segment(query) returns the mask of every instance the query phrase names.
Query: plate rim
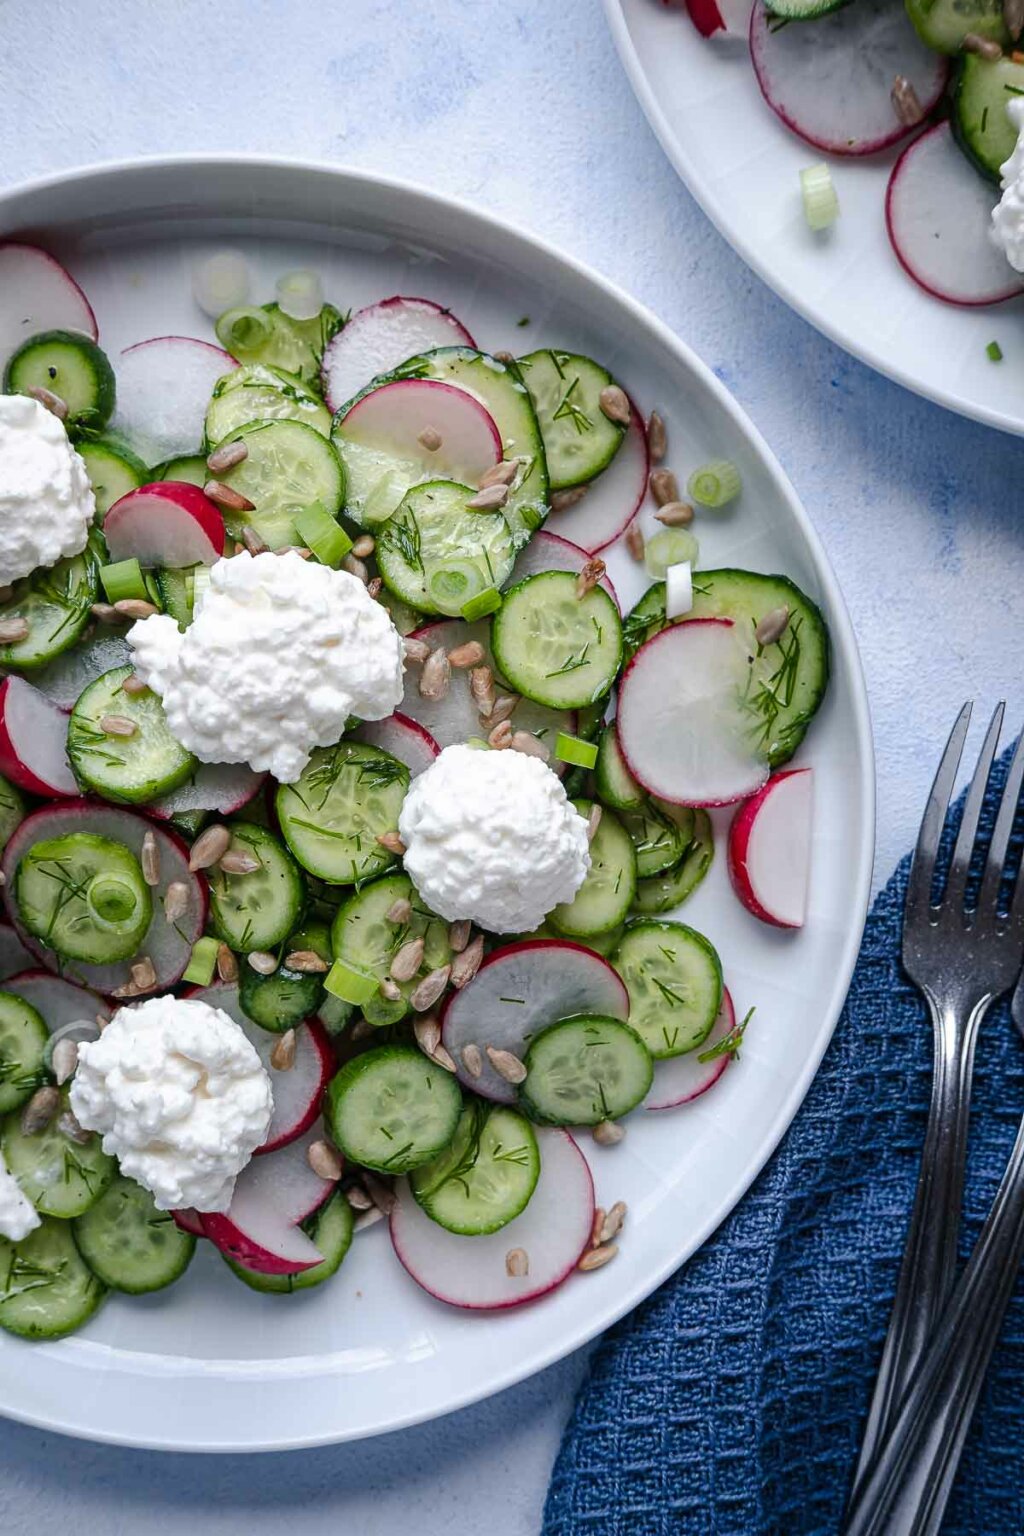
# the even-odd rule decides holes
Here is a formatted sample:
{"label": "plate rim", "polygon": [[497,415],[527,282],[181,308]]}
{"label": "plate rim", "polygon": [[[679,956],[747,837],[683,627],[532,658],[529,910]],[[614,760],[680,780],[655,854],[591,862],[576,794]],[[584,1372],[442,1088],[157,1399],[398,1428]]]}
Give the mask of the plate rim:
{"label": "plate rim", "polygon": [[325,161],[255,152],[210,151],[107,159],[0,187],[0,240],[10,238],[10,211],[21,199],[98,178],[210,168],[211,173],[236,169],[329,178],[343,189],[347,183],[390,194],[407,205],[426,204],[458,221],[501,235],[513,264],[518,249],[559,265],[629,316],[647,335],[649,345],[674,355],[713,397],[762,464],[798,530],[819,584],[836,653],[842,657],[852,729],[863,754],[858,785],[863,815],[851,888],[850,921],[832,988],[822,1007],[822,1025],[792,1087],[780,1104],[761,1145],[744,1172],[742,1188],[635,1285],[613,1295],[569,1336],[547,1343],[493,1375],[458,1390],[440,1406],[410,1407],[381,1421],[333,1432],[278,1432],[272,1435],[198,1442],[174,1427],[160,1436],[94,1428],[54,1414],[0,1403],[0,1415],[28,1426],[95,1443],[182,1453],[232,1454],[298,1450],[359,1440],[437,1419],[507,1390],[581,1349],[640,1304],[689,1260],[736,1208],[777,1149],[806,1096],[839,1020],[859,952],[870,900],[875,844],[876,808],[875,749],[863,666],[845,598],[819,535],[782,466],[755,423],[708,366],[663,320],[619,285],[542,236],[458,198],[405,179]]}

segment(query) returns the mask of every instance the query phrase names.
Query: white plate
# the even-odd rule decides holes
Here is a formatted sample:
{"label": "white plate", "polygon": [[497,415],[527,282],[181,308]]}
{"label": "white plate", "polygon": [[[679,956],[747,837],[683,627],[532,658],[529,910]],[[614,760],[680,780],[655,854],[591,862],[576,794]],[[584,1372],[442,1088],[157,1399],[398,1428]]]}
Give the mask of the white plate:
{"label": "white plate", "polygon": [[[699,35],[681,5],[666,6],[659,0],[604,0],[609,25],[632,87],[668,157],[698,202],[736,252],[790,305],[835,342],[902,385],[953,410],[1008,431],[1024,434],[1024,373],[1018,341],[1024,299],[977,310],[947,305],[922,292],[900,268],[885,233],[884,202],[887,179],[899,149],[868,158],[832,157],[830,163],[842,210],[834,229],[816,237],[805,224],[799,189],[799,170],[826,157],[788,131],[763,100],[744,42],[709,42]],[[986,345],[1000,339],[1007,360],[1000,366],[988,360]]]}
{"label": "white plate", "polygon": [[[516,319],[530,315],[529,337],[593,351],[627,383],[645,410],[657,404],[669,421],[673,464],[685,473],[704,457],[736,459],[746,484],[738,511],[701,520],[705,564],[732,562],[789,573],[822,601],[836,649],[833,684],[803,756],[818,769],[818,822],[809,926],[796,937],[768,930],[744,913],[730,894],[722,854],[685,914],[717,943],[738,1007],[760,1010],[741,1061],[705,1099],[678,1114],[636,1115],[622,1147],[603,1152],[587,1142],[601,1204],[625,1198],[631,1211],[619,1259],[599,1273],[578,1277],[537,1305],[488,1317],[455,1312],[420,1292],[396,1262],[382,1224],[358,1238],[338,1278],[318,1291],[285,1299],[259,1296],[236,1283],[207,1244],[181,1284],[154,1298],[111,1301],[80,1335],[43,1347],[0,1336],[0,1412],[50,1429],[106,1441],[184,1450],[280,1449],[374,1434],[442,1414],[510,1385],[565,1355],[622,1316],[689,1257],[742,1195],[792,1119],[827,1044],[846,991],[863,929],[873,846],[873,780],[870,729],[860,665],[842,598],[808,519],[763,441],[710,372],[665,328],[610,285],[545,246],[455,203],[364,175],[289,163],[209,158],[97,168],[6,193],[0,200],[0,233],[34,236],[67,262],[97,309],[102,341],[114,357],[122,345],[163,332],[209,333],[190,298],[190,266],[198,253],[228,239],[248,250],[266,295],[278,273],[299,264],[320,270],[328,297],[352,307],[393,292],[423,294],[446,303],[490,347],[523,347]],[[610,563],[621,597],[632,604],[644,586],[631,562],[616,552]]]}

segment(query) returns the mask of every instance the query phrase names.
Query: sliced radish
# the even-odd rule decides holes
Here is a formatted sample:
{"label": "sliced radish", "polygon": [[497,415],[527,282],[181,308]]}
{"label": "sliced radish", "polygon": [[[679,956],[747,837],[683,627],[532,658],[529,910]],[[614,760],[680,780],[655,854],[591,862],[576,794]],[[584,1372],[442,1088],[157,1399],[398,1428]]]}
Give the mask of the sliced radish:
{"label": "sliced radish", "polygon": [[253,799],[266,780],[266,774],[254,771],[245,764],[199,764],[192,779],[147,807],[149,813],[164,820],[178,814],[196,811],[207,811],[225,815],[241,810]]}
{"label": "sliced radish", "polygon": [[199,487],[185,482],[163,481],[144,485],[127,493],[111,506],[104,519],[103,532],[112,562],[135,558],[143,568],[158,567],[180,569],[198,564],[211,565],[223,554],[225,539],[224,521],[218,509]]}
{"label": "sliced radish", "polygon": [[[99,965],[65,961],[25,932],[19,922],[14,893],[16,868],[22,856],[35,842],[81,832],[102,836],[125,845],[139,859],[145,834],[150,830],[156,839],[159,880],[152,890],[153,918],[138,951],[152,961],[156,979],[151,991],[163,990],[179,981],[189,962],[193,943],[202,934],[207,914],[206,882],[188,869],[189,849],[172,831],[130,811],[81,800],[40,808],[19,825],[5,847],[1,864],[5,880],[3,895],[11,922],[28,949],[49,969],[106,995],[130,981],[130,962]],[[165,919],[163,902],[171,882],[184,884],[188,893],[185,914],[172,925]]]}
{"label": "sliced radish", "polygon": [[201,1215],[192,1208],[185,1208],[172,1211],[171,1214],[176,1224],[184,1231],[198,1237],[206,1237]]}
{"label": "sliced radish", "polygon": [[102,674],[131,662],[132,654],[123,631],[99,625],[93,634],[59,656],[47,666],[32,674],[32,685],[65,713],[70,711],[86,687]]}
{"label": "sliced radish", "polygon": [[450,312],[430,300],[414,297],[394,296],[358,311],[328,345],[323,357],[322,372],[325,397],[331,412],[338,410],[376,377],[388,373],[413,356],[442,347],[460,345],[476,348],[475,340]]}
{"label": "sliced radish", "polygon": [[729,991],[724,988],[719,1013],[709,1034],[698,1048],[682,1055],[656,1062],[654,1082],[643,1106],[647,1110],[656,1111],[674,1108],[696,1099],[717,1083],[734,1057],[728,1051],[702,1063],[699,1058],[726,1037],[735,1026],[735,1010]]}
{"label": "sliced radish", "polygon": [[9,979],[3,988],[19,995],[40,1013],[52,1035],[78,1023],[86,1026],[85,1038],[94,1038],[98,1035],[97,1016],[109,1017],[109,1009],[98,994],[43,970],[30,967]]}
{"label": "sliced radish", "polygon": [[58,261],[46,252],[32,245],[0,242],[0,373],[14,352],[33,335],[55,329],[81,332],[95,342],[98,338],[98,329],[94,313],[80,287]]}
{"label": "sliced radish", "polygon": [[732,41],[745,41],[749,34],[751,0],[686,0],[686,8],[697,30],[706,38],[726,39]]}
{"label": "sliced radish", "polygon": [[33,969],[35,963],[35,958],[22,942],[18,934],[12,926],[6,922],[0,922],[0,982],[6,990],[6,983],[9,978]]}
{"label": "sliced radish", "polygon": [[[572,942],[553,939],[535,939],[504,946],[489,954],[470,983],[449,998],[442,1021],[443,1041],[464,1084],[485,1097],[504,1103],[515,1103],[516,1090],[494,1070],[485,1053],[488,1045],[522,1057],[532,1036],[547,1025],[579,1013],[595,1013],[625,1021],[629,1012],[629,993],[611,965],[594,952]],[[463,1052],[470,1044],[476,1047],[483,1061],[479,1077],[466,1068]]]}
{"label": "sliced radish", "polygon": [[113,424],[148,464],[199,451],[203,440],[205,416],[214,384],[238,364],[222,349],[204,341],[180,336],[162,336],[138,343],[122,351],[117,366],[117,409]]}
{"label": "sliced radish", "polygon": [[[588,551],[558,535],[543,529],[534,534],[518,556],[507,585],[511,586],[530,576],[548,571],[567,571],[579,573],[591,558]],[[613,584],[606,574],[599,582],[621,609]]]}
{"label": "sliced radish", "polygon": [[620,746],[630,772],[649,792],[673,803],[698,806],[727,804],[754,794],[768,777],[768,766],[757,745],[749,706],[744,699],[751,658],[739,630],[729,619],[694,619],[671,625],[639,648],[620,680],[617,721]]}
{"label": "sliced radish", "polygon": [[322,1096],[328,1080],[336,1067],[327,1035],[318,1020],[312,1019],[296,1027],[296,1052],[293,1064],[286,1072],[273,1067],[271,1056],[281,1037],[254,1023],[242,1010],[237,985],[218,984],[207,988],[191,989],[186,995],[221,1009],[239,1024],[259,1054],[272,1083],[274,1107],[266,1141],[258,1150],[258,1155],[273,1152],[304,1135],[320,1114]]}
{"label": "sliced radish", "polygon": [[551,513],[549,531],[576,544],[590,556],[603,550],[623,534],[643,503],[648,483],[649,461],[645,426],[639,413],[631,401],[631,422],[620,447],[610,465],[589,484],[581,501],[566,510]]}
{"label": "sliced radish", "polygon": [[427,769],[439,753],[440,748],[426,728],[411,718],[396,712],[382,721],[362,723],[354,734],[361,741],[387,752],[409,768],[411,777],[415,777]]}
{"label": "sliced radish", "polygon": [[903,7],[888,0],[861,0],[814,19],[813,24],[794,23],[774,26],[762,0],[758,0],[751,17],[750,44],[755,73],[766,101],[784,123],[807,142],[834,155],[857,156],[876,152],[913,133],[913,126],[904,124],[893,109],[891,94],[894,77],[903,76],[915,91],[926,117],[941,98],[948,76],[949,60],[931,50],[918,37]]}
{"label": "sliced radish", "polygon": [[50,797],[76,797],[80,792],[66,755],[67,720],[60,708],[42,693],[18,676],[7,676],[0,684],[0,772],[27,792]]}
{"label": "sliced radish", "polygon": [[800,928],[805,923],[808,897],[813,813],[813,772],[810,768],[789,770],[775,775],[738,811],[729,830],[728,865],[733,886],[741,902],[757,917],[770,924],[787,928]]}
{"label": "sliced radish", "polygon": [[219,1250],[248,1268],[271,1274],[299,1273],[322,1261],[323,1256],[298,1224],[323,1204],[336,1186],[313,1172],[307,1159],[310,1146],[324,1135],[322,1122],[317,1122],[305,1135],[265,1157],[254,1158],[239,1175],[227,1213],[200,1213],[204,1231]]}
{"label": "sliced radish", "polygon": [[989,238],[992,205],[996,198],[992,187],[971,166],[956,143],[949,122],[941,122],[926,132],[905,149],[892,171],[886,195],[886,221],[890,240],[899,262],[911,278],[931,296],[952,304],[973,307],[1001,302],[1020,293],[1024,284]]}
{"label": "sliced radish", "polygon": [[[390,1218],[391,1237],[398,1259],[414,1280],[438,1300],[467,1309],[501,1309],[530,1301],[554,1289],[572,1274],[589,1241],[594,1217],[594,1188],[587,1161],[567,1131],[537,1128],[541,1172],[531,1200],[523,1212],[506,1226],[491,1235],[467,1237],[450,1233],[429,1218],[414,1199],[404,1179],[396,1186],[397,1202]],[[510,1277],[505,1261],[510,1249],[520,1248],[528,1255],[528,1274]]]}

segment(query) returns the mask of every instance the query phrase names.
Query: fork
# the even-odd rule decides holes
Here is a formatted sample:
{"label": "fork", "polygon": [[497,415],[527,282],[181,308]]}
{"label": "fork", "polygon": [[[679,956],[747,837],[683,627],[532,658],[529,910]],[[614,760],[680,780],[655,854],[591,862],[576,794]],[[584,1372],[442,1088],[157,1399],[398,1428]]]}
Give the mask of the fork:
{"label": "fork", "polygon": [[[970,702],[960,710],[939,766],[925,810],[911,867],[905,899],[902,956],[904,970],[924,994],[934,1030],[934,1067],[929,1115],[908,1237],[854,1481],[850,1510],[858,1512],[867,1474],[894,1423],[904,1395],[952,1289],[956,1267],[974,1053],[978,1030],[992,1002],[1015,984],[1024,956],[1024,880],[1017,880],[1010,917],[1000,917],[997,903],[1024,770],[1024,734],[1018,743],[1005,786],[975,906],[966,907],[966,892],[982,807],[1004,713],[1001,703],[993,714],[967,794],[944,891],[935,902],[932,897],[939,846],[971,716]],[[849,1523],[847,1532],[869,1528]]]}

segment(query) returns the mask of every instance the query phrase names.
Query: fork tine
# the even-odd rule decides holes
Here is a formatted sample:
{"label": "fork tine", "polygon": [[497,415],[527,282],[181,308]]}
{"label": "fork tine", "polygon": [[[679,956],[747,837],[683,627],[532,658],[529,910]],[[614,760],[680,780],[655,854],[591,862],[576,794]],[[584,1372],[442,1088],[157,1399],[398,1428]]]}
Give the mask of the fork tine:
{"label": "fork tine", "polygon": [[969,787],[951,862],[947,884],[943,899],[962,906],[983,804],[1006,706],[1001,702],[994,710]]}
{"label": "fork tine", "polygon": [[[1007,777],[986,861],[985,871],[978,905],[996,906],[1010,839],[1016,815],[1021,788],[1024,777],[1024,730],[1018,739]],[[1019,887],[1021,883],[1019,872],[1016,883]]]}
{"label": "fork tine", "polygon": [[916,916],[922,905],[926,908],[930,905],[930,895],[936,856],[972,713],[972,704],[969,700],[962,707],[951,733],[937,771],[923,816],[910,870],[905,901],[905,920]]}

